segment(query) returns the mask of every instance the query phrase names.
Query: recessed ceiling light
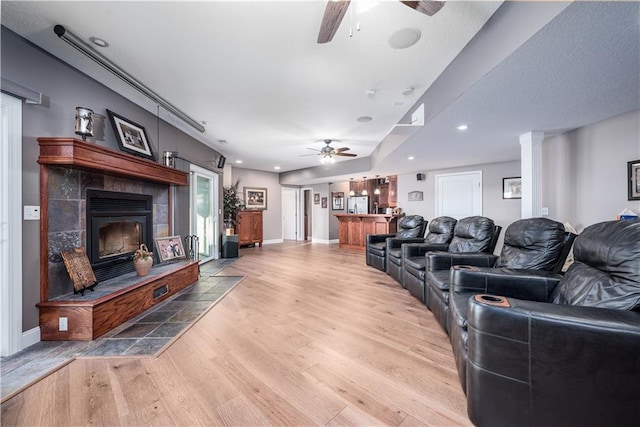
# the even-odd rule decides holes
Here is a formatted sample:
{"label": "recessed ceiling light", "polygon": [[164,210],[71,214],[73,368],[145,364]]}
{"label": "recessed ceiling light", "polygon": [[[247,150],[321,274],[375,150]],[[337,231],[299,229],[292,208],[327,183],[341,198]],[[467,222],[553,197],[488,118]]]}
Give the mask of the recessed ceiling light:
{"label": "recessed ceiling light", "polygon": [[93,36],[88,39],[93,43],[93,44],[99,47],[105,48],[109,46],[109,43],[103,39]]}
{"label": "recessed ceiling light", "polygon": [[240,164],[242,163],[242,160],[236,160],[235,163]]}
{"label": "recessed ceiling light", "polygon": [[405,103],[401,101],[394,101],[393,104],[393,106],[401,106]]}
{"label": "recessed ceiling light", "polygon": [[410,87],[406,88],[402,91],[402,93],[405,97],[406,96],[412,95],[414,92],[414,88]]}
{"label": "recessed ceiling light", "polygon": [[282,168],[279,166],[274,166],[275,171],[276,170],[280,170]]}
{"label": "recessed ceiling light", "polygon": [[413,160],[416,158],[414,156],[410,156],[409,155],[408,160]]}
{"label": "recessed ceiling light", "polygon": [[220,139],[219,138],[218,143],[223,144],[227,144],[227,140],[223,139]]}
{"label": "recessed ceiling light", "polygon": [[461,131],[466,130],[468,129],[468,125],[461,125],[456,128]]}
{"label": "recessed ceiling light", "polygon": [[372,117],[368,116],[362,116],[357,118],[357,122],[364,123],[366,123],[372,121]]}
{"label": "recessed ceiling light", "polygon": [[397,49],[404,49],[414,45],[420,40],[421,36],[420,30],[413,28],[406,28],[397,31],[390,36],[389,40],[389,44],[392,48]]}

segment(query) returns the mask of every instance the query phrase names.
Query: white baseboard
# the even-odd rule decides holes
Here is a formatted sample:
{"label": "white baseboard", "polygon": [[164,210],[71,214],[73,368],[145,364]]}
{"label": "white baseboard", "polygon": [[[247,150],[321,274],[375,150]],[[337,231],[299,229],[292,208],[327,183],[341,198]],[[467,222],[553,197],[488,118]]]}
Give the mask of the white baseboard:
{"label": "white baseboard", "polygon": [[317,239],[314,238],[312,238],[312,243],[327,244],[338,243],[338,240]]}
{"label": "white baseboard", "polygon": [[22,349],[28,347],[41,341],[40,327],[38,326],[22,333]]}
{"label": "white baseboard", "polygon": [[263,245],[272,244],[282,243],[285,241],[282,239],[272,239],[268,240],[264,240],[263,242]]}

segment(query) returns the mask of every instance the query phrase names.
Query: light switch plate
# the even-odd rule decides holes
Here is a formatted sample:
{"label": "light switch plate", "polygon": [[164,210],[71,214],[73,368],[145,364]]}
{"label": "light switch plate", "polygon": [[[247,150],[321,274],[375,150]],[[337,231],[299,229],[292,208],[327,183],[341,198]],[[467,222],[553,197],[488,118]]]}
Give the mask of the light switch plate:
{"label": "light switch plate", "polygon": [[31,206],[25,205],[23,208],[23,214],[24,220],[40,220],[40,206]]}

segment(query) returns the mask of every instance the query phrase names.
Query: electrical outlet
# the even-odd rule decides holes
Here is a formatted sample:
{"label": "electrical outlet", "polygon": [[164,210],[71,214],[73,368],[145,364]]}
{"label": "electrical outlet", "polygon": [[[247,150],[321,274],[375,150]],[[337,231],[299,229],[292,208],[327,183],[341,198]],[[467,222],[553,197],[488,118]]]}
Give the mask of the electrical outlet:
{"label": "electrical outlet", "polygon": [[59,320],[59,331],[68,331],[68,318],[66,317],[60,317]]}
{"label": "electrical outlet", "polygon": [[547,207],[542,207],[541,210],[541,215],[546,216],[550,215],[549,214],[549,208]]}

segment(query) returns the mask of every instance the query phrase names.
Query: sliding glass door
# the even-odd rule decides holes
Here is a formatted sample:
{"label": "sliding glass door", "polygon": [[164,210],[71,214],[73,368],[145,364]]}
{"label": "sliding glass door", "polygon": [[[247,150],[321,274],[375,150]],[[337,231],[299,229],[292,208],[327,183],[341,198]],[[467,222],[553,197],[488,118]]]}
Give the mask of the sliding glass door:
{"label": "sliding glass door", "polygon": [[190,224],[191,234],[198,236],[200,263],[213,259],[217,259],[219,256],[218,239],[219,241],[218,208],[218,201],[219,197],[218,186],[219,175],[212,172],[191,164],[191,219]]}

